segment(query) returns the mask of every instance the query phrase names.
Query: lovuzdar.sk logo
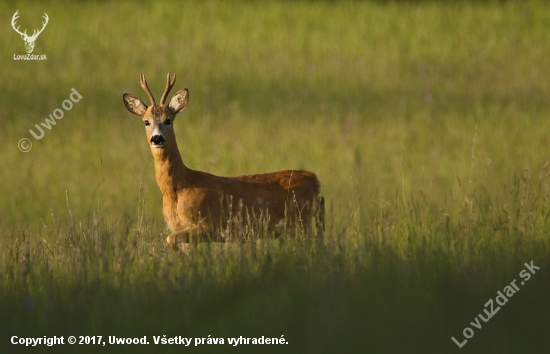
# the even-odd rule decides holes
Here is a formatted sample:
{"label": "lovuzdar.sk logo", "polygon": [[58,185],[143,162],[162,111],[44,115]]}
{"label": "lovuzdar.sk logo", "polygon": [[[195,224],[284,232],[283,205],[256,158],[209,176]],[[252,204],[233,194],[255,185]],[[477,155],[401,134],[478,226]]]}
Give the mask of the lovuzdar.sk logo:
{"label": "lovuzdar.sk logo", "polygon": [[13,16],[11,23],[13,28],[22,38],[25,42],[25,48],[28,54],[19,55],[14,53],[14,60],[47,60],[46,54],[36,55],[32,54],[35,45],[35,41],[45,28],[49,20],[48,15],[44,12],[44,22],[42,22],[42,28],[39,30],[34,29],[33,34],[29,36],[26,29],[22,32],[19,30],[19,26],[16,27],[16,22],[18,18],[18,9]]}

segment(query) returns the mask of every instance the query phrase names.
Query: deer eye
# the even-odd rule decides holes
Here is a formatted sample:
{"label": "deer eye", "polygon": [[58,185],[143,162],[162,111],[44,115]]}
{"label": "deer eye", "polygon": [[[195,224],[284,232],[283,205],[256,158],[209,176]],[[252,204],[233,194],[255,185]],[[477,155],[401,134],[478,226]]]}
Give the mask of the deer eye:
{"label": "deer eye", "polygon": [[151,123],[147,120],[145,120],[144,124],[145,122],[145,126],[149,126],[150,124]]}
{"label": "deer eye", "polygon": [[166,119],[164,122],[165,125],[170,125],[171,124],[171,120],[170,119]]}

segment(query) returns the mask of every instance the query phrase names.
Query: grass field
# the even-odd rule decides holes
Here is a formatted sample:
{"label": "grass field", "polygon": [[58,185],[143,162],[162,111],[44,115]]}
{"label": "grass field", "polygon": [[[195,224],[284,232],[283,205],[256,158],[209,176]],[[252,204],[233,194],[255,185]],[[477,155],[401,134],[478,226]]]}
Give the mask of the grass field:
{"label": "grass field", "polygon": [[[4,147],[0,152],[0,307],[0,352],[153,352],[432,353],[545,353],[550,349],[550,154],[547,146],[550,139],[550,9],[545,1],[437,1],[399,2],[312,1],[60,2],[8,1],[0,4],[2,54],[0,58],[0,139]],[[173,123],[185,165],[218,175],[237,175],[289,169],[309,169],[318,175],[327,204],[327,230],[323,239],[282,237],[274,241],[260,238],[219,248],[205,244],[187,256],[169,251],[163,242],[168,233],[162,215],[161,194],[155,180],[153,161],[140,120],[126,111],[121,97],[126,91],[144,99],[138,76],[145,73],[152,91],[159,97],[167,72],[177,73],[176,89],[188,87],[191,101]],[[73,336],[149,337],[150,345],[88,345],[27,348],[9,343],[12,337]],[[50,16],[48,25],[36,41],[34,54],[47,54],[47,61],[14,61],[14,54],[25,54],[24,41],[8,26],[17,9],[21,30],[39,28],[44,11]],[[514,278],[520,290],[480,329],[470,324]],[[29,134],[69,97],[72,87],[83,97],[39,140]],[[224,345],[153,345],[153,336],[224,338]],[[228,345],[228,337],[285,338],[287,345]],[[540,268],[522,286],[520,273],[531,262]],[[463,342],[466,326],[475,334],[461,349],[450,338]],[[33,148],[24,154],[17,147],[20,139],[29,138]]]}

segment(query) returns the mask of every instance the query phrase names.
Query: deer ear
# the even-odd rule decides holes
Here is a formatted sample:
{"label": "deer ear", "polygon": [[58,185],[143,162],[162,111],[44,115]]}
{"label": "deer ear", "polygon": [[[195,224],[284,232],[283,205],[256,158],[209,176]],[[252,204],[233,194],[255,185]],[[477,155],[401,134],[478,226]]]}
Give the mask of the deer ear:
{"label": "deer ear", "polygon": [[148,107],[143,103],[140,99],[133,96],[131,94],[125,93],[123,96],[123,100],[126,107],[129,112],[133,114],[141,117]]}
{"label": "deer ear", "polygon": [[174,115],[175,115],[181,111],[185,108],[188,102],[189,97],[189,93],[187,89],[182,89],[175,94],[170,101],[169,106],[169,108]]}

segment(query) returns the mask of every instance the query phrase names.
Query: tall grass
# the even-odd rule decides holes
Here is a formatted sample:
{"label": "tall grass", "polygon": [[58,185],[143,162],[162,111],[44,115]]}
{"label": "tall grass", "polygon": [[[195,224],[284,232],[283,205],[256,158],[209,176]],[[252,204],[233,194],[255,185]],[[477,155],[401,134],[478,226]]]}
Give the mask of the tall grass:
{"label": "tall grass", "polygon": [[[548,326],[549,202],[550,165],[546,147],[550,137],[548,80],[550,45],[544,40],[550,26],[550,14],[544,2],[249,2],[46,2],[13,2],[0,5],[0,15],[7,20],[19,9],[21,28],[33,28],[45,11],[51,21],[36,42],[35,54],[47,53],[47,62],[14,61],[12,56],[25,51],[20,37],[9,29],[0,33],[4,55],[0,56],[0,116],[5,128],[0,131],[2,169],[0,173],[0,304],[0,350],[10,352],[27,351],[8,343],[11,336],[71,335],[247,337],[284,335],[289,345],[260,347],[265,352],[448,352],[459,350],[450,337],[459,338],[488,300],[517,276],[527,261],[542,268],[461,350],[471,352],[542,352],[550,347],[546,334]],[[190,89],[190,104],[173,123],[185,165],[222,176],[304,168],[318,173],[327,203],[327,229],[324,238],[261,238],[239,244],[203,245],[189,255],[172,253],[164,244],[166,233],[152,159],[140,121],[126,112],[121,98],[124,91],[144,97],[137,78],[143,72],[157,96],[167,71],[178,74],[177,87]],[[28,133],[66,99],[73,87],[84,97],[39,141]],[[78,346],[78,351],[182,351],[179,347]],[[18,151],[16,142],[27,137],[34,143],[31,152]],[[195,351],[226,351],[229,345],[196,347]],[[241,346],[238,351],[258,352],[257,346]],[[75,351],[68,344],[55,351]]]}

